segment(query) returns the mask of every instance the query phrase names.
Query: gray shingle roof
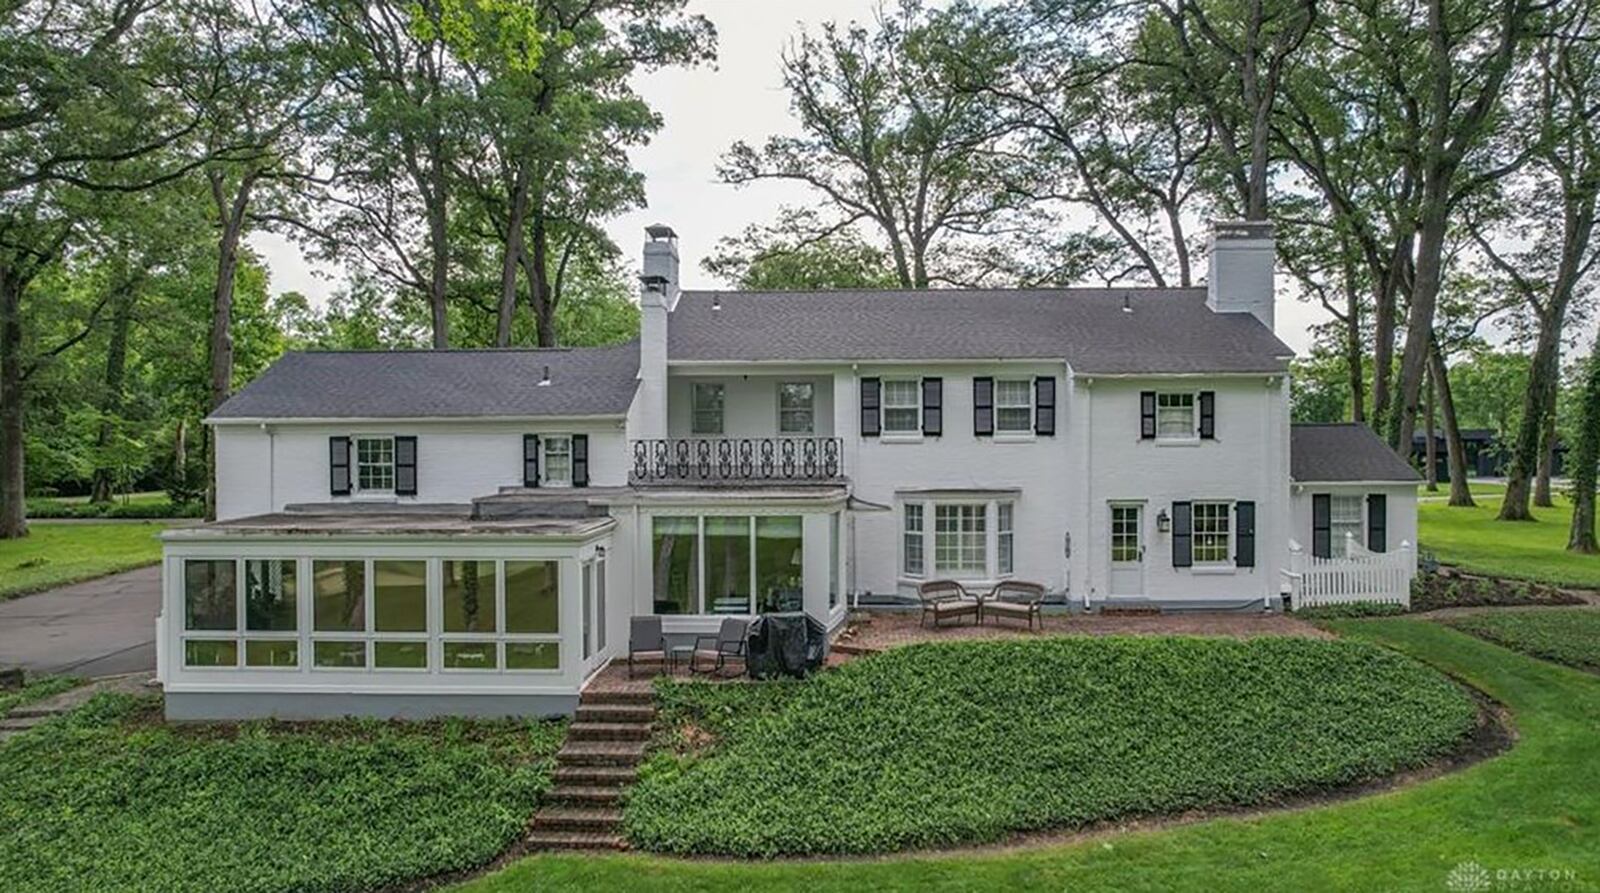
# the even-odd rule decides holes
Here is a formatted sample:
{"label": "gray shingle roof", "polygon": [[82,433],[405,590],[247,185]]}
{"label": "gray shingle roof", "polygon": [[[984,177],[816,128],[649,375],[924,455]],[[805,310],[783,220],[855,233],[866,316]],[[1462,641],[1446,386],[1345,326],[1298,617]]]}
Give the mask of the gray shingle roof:
{"label": "gray shingle roof", "polygon": [[1408,483],[1419,482],[1420,478],[1412,467],[1398,456],[1367,425],[1356,423],[1335,423],[1331,424],[1296,424],[1291,427],[1291,478],[1297,482],[1385,482]]}
{"label": "gray shingle roof", "polygon": [[[427,418],[577,416],[618,416],[626,413],[637,386],[638,343],[608,347],[555,349],[358,351],[297,352],[285,355],[211,414],[213,419],[300,418]],[[538,385],[548,365],[550,385]]]}
{"label": "gray shingle roof", "polygon": [[1105,374],[1282,371],[1292,351],[1249,313],[1214,314],[1205,305],[1205,289],[1134,289],[952,290],[852,290],[801,292],[684,292],[669,322],[669,357],[675,361],[775,361],[1035,358],[1066,359],[1078,372]]}

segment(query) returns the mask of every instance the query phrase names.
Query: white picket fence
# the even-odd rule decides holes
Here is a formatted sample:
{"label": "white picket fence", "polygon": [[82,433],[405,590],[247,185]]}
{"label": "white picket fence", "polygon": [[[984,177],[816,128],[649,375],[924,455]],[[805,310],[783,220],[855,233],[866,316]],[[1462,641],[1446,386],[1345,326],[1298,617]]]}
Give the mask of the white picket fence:
{"label": "white picket fence", "polygon": [[1384,553],[1370,552],[1348,535],[1346,557],[1324,558],[1309,555],[1298,542],[1290,541],[1290,567],[1283,572],[1288,585],[1292,609],[1357,602],[1397,603],[1409,607],[1412,580],[1416,572],[1415,548],[1408,542],[1402,542],[1398,549]]}

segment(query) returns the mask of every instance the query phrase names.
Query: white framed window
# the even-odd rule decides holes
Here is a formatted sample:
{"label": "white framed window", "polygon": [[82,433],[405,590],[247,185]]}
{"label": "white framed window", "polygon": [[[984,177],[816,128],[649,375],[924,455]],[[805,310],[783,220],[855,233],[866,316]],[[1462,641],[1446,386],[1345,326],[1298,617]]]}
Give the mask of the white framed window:
{"label": "white framed window", "polygon": [[721,435],[724,431],[725,386],[720,383],[697,382],[692,385],[692,411],[691,432],[696,435]]}
{"label": "white framed window", "polygon": [[1033,429],[1034,385],[1031,380],[1002,380],[995,381],[995,429],[997,433],[1031,433]]}
{"label": "white framed window", "polygon": [[1195,502],[1192,506],[1192,530],[1193,562],[1197,565],[1213,565],[1228,564],[1232,562],[1230,516],[1231,504],[1226,502]]}
{"label": "white framed window", "polygon": [[803,518],[799,515],[657,515],[652,518],[652,611],[664,615],[731,615],[802,610],[804,557]]}
{"label": "white framed window", "polygon": [[484,560],[447,558],[441,561],[443,631],[439,648],[443,672],[554,671],[560,668],[559,616],[560,563],[552,560]]}
{"label": "white framed window", "polygon": [[395,487],[395,457],[394,440],[392,436],[360,436],[355,439],[356,453],[356,487],[359,492],[392,493]]}
{"label": "white framed window", "polygon": [[921,432],[921,383],[915,379],[890,379],[882,382],[882,431],[887,434]]}
{"label": "white framed window", "polygon": [[997,552],[997,571],[1000,576],[1013,574],[1014,558],[1014,505],[1009,502],[1001,502],[996,504]]}
{"label": "white framed window", "polygon": [[908,576],[919,577],[925,573],[924,542],[925,533],[923,507],[923,503],[911,502],[903,505],[902,566],[903,573]]}
{"label": "white framed window", "polygon": [[1364,499],[1360,494],[1352,495],[1332,495],[1329,500],[1330,510],[1330,553],[1332,557],[1345,557],[1348,553],[1348,543],[1347,534],[1352,537],[1356,543],[1364,545]]}
{"label": "white framed window", "polygon": [[987,574],[987,506],[982,503],[935,504],[935,570],[941,575]]}
{"label": "white framed window", "polygon": [[1156,394],[1156,439],[1161,440],[1193,440],[1198,439],[1196,396],[1193,392],[1175,393],[1164,392]]}
{"label": "white framed window", "polygon": [[778,429],[780,434],[789,435],[809,435],[814,433],[815,419],[814,407],[815,389],[811,382],[785,382],[778,385]]}
{"label": "white framed window", "polygon": [[540,447],[542,452],[541,467],[543,471],[541,485],[553,487],[570,486],[572,473],[572,441],[570,435],[547,435],[540,438]]}

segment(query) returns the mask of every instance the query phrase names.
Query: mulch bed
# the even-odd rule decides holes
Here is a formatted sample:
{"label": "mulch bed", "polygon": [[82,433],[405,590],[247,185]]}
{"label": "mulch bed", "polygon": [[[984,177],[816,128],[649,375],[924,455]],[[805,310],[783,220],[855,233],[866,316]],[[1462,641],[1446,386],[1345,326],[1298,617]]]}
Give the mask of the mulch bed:
{"label": "mulch bed", "polygon": [[1497,606],[1548,606],[1585,604],[1588,600],[1575,592],[1546,584],[1473,575],[1448,567],[1441,567],[1437,573],[1420,573],[1413,584],[1411,609],[1414,613],[1451,608]]}

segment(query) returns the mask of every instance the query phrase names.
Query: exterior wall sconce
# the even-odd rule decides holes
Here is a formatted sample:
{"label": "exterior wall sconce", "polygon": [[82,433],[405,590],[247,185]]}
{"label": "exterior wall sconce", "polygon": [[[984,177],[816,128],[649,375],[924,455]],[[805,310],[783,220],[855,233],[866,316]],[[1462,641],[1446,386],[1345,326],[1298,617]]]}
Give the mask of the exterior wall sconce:
{"label": "exterior wall sconce", "polygon": [[1166,509],[1162,508],[1158,513],[1156,517],[1157,530],[1161,533],[1169,533],[1171,525],[1171,520]]}

